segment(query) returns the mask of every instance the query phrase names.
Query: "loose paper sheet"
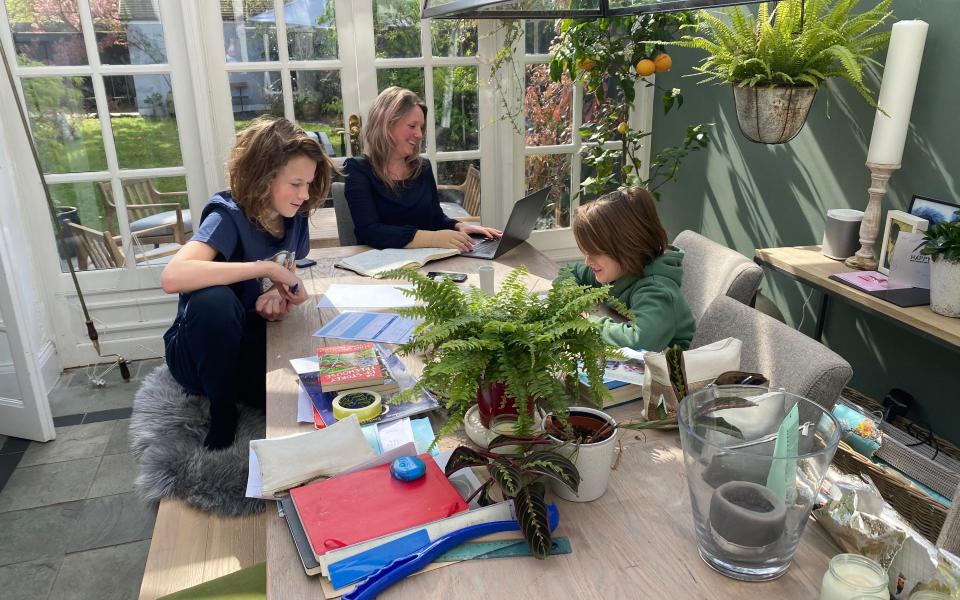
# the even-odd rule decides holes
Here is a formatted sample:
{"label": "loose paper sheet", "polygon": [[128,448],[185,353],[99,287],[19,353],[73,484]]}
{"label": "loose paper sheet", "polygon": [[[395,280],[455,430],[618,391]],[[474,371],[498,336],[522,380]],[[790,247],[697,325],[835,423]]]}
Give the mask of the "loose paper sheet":
{"label": "loose paper sheet", "polygon": [[346,311],[342,313],[312,335],[319,337],[325,337],[349,340],[367,341],[398,344],[407,342],[420,321],[403,317],[394,313],[383,313]]}
{"label": "loose paper sheet", "polygon": [[414,306],[415,300],[401,293],[400,289],[412,289],[413,285],[373,285],[351,284],[331,284],[318,303],[318,308],[394,308]]}

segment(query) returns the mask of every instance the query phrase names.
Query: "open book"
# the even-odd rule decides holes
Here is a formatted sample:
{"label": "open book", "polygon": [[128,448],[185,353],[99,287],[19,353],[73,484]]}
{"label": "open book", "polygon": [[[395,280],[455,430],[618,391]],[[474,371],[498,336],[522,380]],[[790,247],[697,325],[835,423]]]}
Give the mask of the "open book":
{"label": "open book", "polygon": [[385,272],[395,269],[407,267],[420,268],[428,262],[459,254],[459,250],[443,248],[417,248],[415,249],[399,249],[371,250],[352,256],[341,259],[335,266],[348,269],[365,276],[372,277],[379,277]]}

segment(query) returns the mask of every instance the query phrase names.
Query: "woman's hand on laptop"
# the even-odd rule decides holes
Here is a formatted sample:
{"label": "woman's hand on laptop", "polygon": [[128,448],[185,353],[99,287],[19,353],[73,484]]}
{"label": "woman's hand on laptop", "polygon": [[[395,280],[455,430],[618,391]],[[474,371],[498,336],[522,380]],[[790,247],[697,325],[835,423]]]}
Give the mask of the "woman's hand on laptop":
{"label": "woman's hand on laptop", "polygon": [[488,238],[498,238],[502,236],[502,231],[491,227],[484,227],[484,226],[461,222],[457,224],[457,227],[460,232],[467,234],[481,235]]}
{"label": "woman's hand on laptop", "polygon": [[472,250],[473,246],[473,241],[467,233],[459,230],[443,229],[444,230],[433,231],[429,233],[432,235],[430,245],[434,247],[447,248],[451,248],[459,250],[462,252],[468,252]]}

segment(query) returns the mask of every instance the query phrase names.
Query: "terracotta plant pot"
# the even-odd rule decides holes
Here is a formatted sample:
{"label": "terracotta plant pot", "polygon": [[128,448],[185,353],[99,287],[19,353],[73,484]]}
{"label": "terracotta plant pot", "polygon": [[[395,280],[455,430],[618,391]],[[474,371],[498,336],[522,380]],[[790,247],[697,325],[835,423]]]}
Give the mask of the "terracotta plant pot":
{"label": "terracotta plant pot", "polygon": [[814,86],[797,86],[741,87],[734,84],[733,89],[739,127],[746,138],[754,142],[768,144],[778,144],[787,142],[797,135],[802,128],[817,91]]}
{"label": "terracotta plant pot", "polygon": [[[489,428],[491,418],[497,415],[506,414],[517,415],[518,411],[513,398],[505,395],[505,385],[502,381],[485,385],[481,384],[476,395],[481,423],[485,428]],[[533,398],[528,397],[528,414],[534,415],[535,406]]]}
{"label": "terracotta plant pot", "polygon": [[559,442],[564,441],[573,442],[561,447],[558,451],[569,457],[574,463],[581,477],[578,493],[574,493],[564,485],[551,483],[554,494],[566,500],[584,502],[595,500],[605,493],[614,461],[618,427],[615,420],[605,413],[586,407],[570,407],[568,421],[573,428],[575,439],[571,439],[564,426],[555,421],[553,415],[548,415],[544,423],[544,428],[551,438]]}

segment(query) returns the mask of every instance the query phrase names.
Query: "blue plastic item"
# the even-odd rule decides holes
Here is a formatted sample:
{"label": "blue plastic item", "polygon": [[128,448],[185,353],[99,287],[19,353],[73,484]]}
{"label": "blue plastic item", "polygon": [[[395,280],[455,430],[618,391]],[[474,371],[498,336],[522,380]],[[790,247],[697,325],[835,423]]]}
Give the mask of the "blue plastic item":
{"label": "blue plastic item", "polygon": [[410,534],[401,537],[366,551],[330,564],[328,568],[330,581],[334,588],[338,589],[361,580],[391,562],[399,556],[403,556],[417,551],[431,542],[428,532],[423,528]]}
{"label": "blue plastic item", "polygon": [[401,481],[414,481],[424,476],[426,471],[426,467],[423,461],[417,456],[405,455],[394,460],[391,466],[391,473],[394,478]]}
{"label": "blue plastic item", "polygon": [[[424,568],[439,555],[467,540],[480,536],[503,531],[519,530],[519,523],[515,520],[476,524],[450,533],[441,537],[416,552],[397,559],[373,573],[353,590],[343,596],[343,600],[372,600],[396,582]],[[559,522],[559,511],[553,503],[548,508],[548,520],[550,531],[554,530]]]}

